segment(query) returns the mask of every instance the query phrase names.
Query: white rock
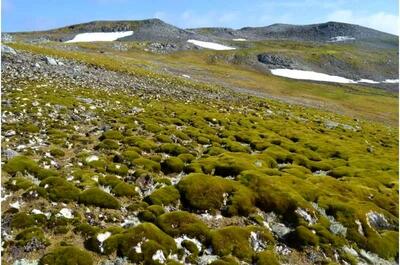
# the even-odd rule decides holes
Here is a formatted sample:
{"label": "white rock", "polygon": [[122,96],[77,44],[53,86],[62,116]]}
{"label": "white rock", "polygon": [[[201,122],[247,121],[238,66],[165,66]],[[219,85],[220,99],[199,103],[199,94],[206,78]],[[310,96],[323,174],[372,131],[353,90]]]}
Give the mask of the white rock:
{"label": "white rock", "polygon": [[88,163],[90,163],[90,162],[99,160],[99,157],[95,155],[91,155],[89,156],[84,160]]}
{"label": "white rock", "polygon": [[70,219],[74,218],[74,217],[70,209],[66,208],[62,208],[59,213],[60,213],[60,215],[68,219]]}
{"label": "white rock", "polygon": [[109,233],[108,231],[104,233],[99,233],[97,236],[97,240],[101,243],[105,241],[107,239],[112,235],[110,231]]}
{"label": "white rock", "polygon": [[247,39],[241,38],[238,38],[234,39],[231,40],[235,41],[247,41]]}
{"label": "white rock", "polygon": [[9,204],[11,208],[20,209],[21,205],[19,201],[15,201],[17,202],[11,203]]}

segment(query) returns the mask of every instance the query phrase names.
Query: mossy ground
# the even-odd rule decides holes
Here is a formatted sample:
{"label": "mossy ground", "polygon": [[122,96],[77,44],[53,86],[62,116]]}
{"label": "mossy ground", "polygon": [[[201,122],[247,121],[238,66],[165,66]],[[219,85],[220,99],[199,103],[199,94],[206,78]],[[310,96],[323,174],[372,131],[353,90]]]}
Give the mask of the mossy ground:
{"label": "mossy ground", "polygon": [[[275,264],[286,257],[274,251],[277,241],[260,220],[256,223],[252,217],[259,211],[276,213],[292,229],[288,237],[280,240],[297,251],[322,248],[325,252],[327,263],[335,260],[334,252],[329,249],[351,245],[358,250],[365,249],[389,260],[398,256],[398,130],[392,127],[304,107],[289,105],[273,101],[251,98],[244,104],[216,100],[207,102],[141,97],[129,90],[108,91],[75,87],[57,87],[50,83],[22,82],[6,85],[2,95],[13,103],[3,105],[3,112],[22,113],[18,123],[36,124],[40,131],[30,126],[28,132],[9,137],[2,144],[3,149],[13,149],[37,136],[46,139],[47,145],[28,145],[20,150],[18,156],[4,162],[2,169],[5,192],[15,192],[5,202],[3,217],[10,219],[10,233],[13,237],[30,228],[42,239],[50,240],[41,261],[57,263],[65,257],[73,264],[102,260],[109,254],[124,256],[133,262],[151,264],[155,261],[151,258],[160,250],[168,262],[173,262],[172,256],[184,257],[185,249],[194,249],[193,244],[186,242],[183,249],[178,247],[173,239],[183,235],[200,241],[204,249],[211,246],[220,258],[215,264],[234,264],[236,259],[259,264]],[[333,234],[328,219],[314,208],[316,202],[330,216],[347,228],[346,234]],[[366,218],[370,211],[382,214],[389,224],[376,229]],[[265,244],[257,251],[249,243],[252,230],[260,234]],[[13,238],[5,247],[4,260],[12,259],[9,252],[12,244],[26,245],[26,241]],[[7,120],[3,125],[3,131],[19,129],[16,123]],[[311,223],[297,214],[299,207],[316,220]],[[96,237],[109,231],[112,235],[101,243]],[[8,204],[21,201],[20,209],[9,209]],[[208,218],[219,220],[213,228],[207,226]],[[331,128],[325,124],[330,121],[338,122],[338,126]],[[35,208],[42,211],[41,218],[32,213]],[[82,102],[79,98],[93,98],[93,103]],[[71,209],[72,217],[62,211],[63,207]],[[28,100],[23,99],[29,96],[39,103],[34,105]],[[61,241],[78,247],[60,246]],[[132,108],[142,108],[142,112],[132,113]],[[139,244],[142,252],[131,249]],[[44,215],[51,212],[51,219]]]}

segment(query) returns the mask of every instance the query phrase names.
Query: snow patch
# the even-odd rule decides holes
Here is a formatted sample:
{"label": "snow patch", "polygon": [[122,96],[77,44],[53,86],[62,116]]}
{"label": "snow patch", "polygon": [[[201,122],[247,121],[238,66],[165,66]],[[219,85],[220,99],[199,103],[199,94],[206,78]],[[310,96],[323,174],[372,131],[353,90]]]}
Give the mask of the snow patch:
{"label": "snow patch", "polygon": [[326,82],[347,83],[358,83],[354,81],[353,80],[342,77],[329,75],[328,74],[320,73],[312,71],[297,70],[289,69],[271,69],[271,73],[274,75],[290,78],[294,79],[305,80],[321,81]]}
{"label": "snow patch", "polygon": [[379,82],[373,80],[367,79],[361,79],[356,82],[358,83],[366,83],[375,84],[379,84]]}
{"label": "snow patch", "polygon": [[383,81],[383,83],[399,83],[399,79],[385,79],[387,80]]}
{"label": "snow patch", "polygon": [[334,36],[336,37],[332,37],[329,42],[340,42],[354,40],[356,39],[354,37],[346,36]]}
{"label": "snow patch", "polygon": [[78,34],[71,40],[66,41],[65,43],[87,42],[106,41],[114,41],[121,38],[129,36],[133,34],[133,31],[123,31],[119,32],[98,32],[82,33]]}
{"label": "snow patch", "polygon": [[163,250],[157,250],[155,254],[153,254],[152,259],[152,260],[157,261],[161,263],[165,263],[166,259],[162,251]]}
{"label": "snow patch", "polygon": [[189,39],[187,42],[191,43],[197,46],[214,50],[233,50],[237,48],[226,46],[221,44],[210,42],[201,41],[197,40]]}
{"label": "snow patch", "polygon": [[241,38],[238,38],[234,39],[231,40],[235,41],[247,41],[247,39]]}

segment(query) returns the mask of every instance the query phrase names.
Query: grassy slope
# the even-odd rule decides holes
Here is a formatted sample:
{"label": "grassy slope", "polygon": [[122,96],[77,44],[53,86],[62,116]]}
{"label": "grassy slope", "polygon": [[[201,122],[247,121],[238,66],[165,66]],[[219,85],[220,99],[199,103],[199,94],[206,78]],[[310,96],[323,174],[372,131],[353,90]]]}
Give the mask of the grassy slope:
{"label": "grassy slope", "polygon": [[[317,57],[323,54],[335,54],[339,57],[348,52],[355,52],[354,48],[343,46],[327,45],[320,47],[305,44],[294,46],[294,43],[261,42],[256,43],[256,47],[238,52],[217,52],[204,50],[198,51],[184,51],[166,55],[161,55],[144,52],[142,47],[135,43],[130,43],[130,48],[128,52],[118,52],[112,49],[110,44],[106,43],[90,44],[78,44],[84,50],[78,53],[49,48],[53,45],[56,47],[60,44],[52,43],[46,47],[42,47],[24,44],[12,44],[16,48],[25,49],[33,52],[76,59],[93,64],[102,66],[112,70],[128,72],[137,75],[141,75],[146,77],[167,79],[173,82],[199,86],[198,82],[187,81],[179,77],[175,77],[165,73],[164,69],[167,68],[170,72],[190,74],[194,79],[204,82],[199,87],[215,88],[214,84],[248,89],[291,102],[319,107],[354,117],[394,124],[398,124],[398,99],[396,94],[385,92],[381,90],[357,85],[340,85],[293,80],[277,77],[256,71],[245,65],[228,63],[224,60],[209,61],[213,56],[228,57],[236,54],[239,58],[241,53],[243,57],[261,51],[279,51],[283,53],[295,53],[300,56],[312,56]],[[378,60],[379,55],[374,55],[371,60]],[[358,54],[353,58],[360,58],[364,54]],[[99,54],[100,49],[107,53]],[[383,57],[388,56],[382,53]]]}

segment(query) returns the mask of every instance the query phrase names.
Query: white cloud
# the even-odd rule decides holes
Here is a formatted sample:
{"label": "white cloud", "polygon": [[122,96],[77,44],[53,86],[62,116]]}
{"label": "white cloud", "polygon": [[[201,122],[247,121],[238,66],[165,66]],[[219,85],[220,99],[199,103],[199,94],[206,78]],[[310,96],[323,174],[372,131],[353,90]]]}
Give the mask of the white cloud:
{"label": "white cloud", "polygon": [[349,23],[356,24],[376,29],[382,31],[398,35],[399,33],[399,17],[395,15],[384,12],[379,12],[371,14],[363,15],[356,14],[350,10],[337,10],[328,16],[326,20],[332,21],[336,21]]}

